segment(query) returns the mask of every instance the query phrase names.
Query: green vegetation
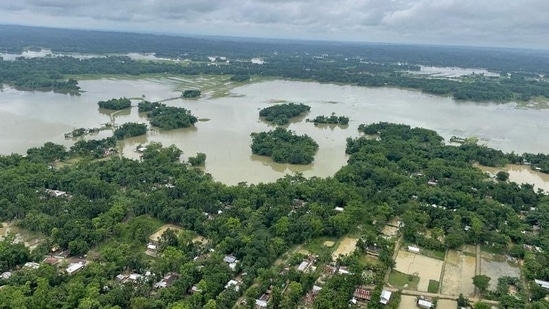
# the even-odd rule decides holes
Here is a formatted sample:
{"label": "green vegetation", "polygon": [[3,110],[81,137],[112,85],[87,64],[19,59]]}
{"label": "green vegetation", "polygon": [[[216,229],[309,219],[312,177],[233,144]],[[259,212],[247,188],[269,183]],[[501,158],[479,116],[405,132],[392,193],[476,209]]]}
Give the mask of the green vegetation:
{"label": "green vegetation", "polygon": [[[524,256],[523,279],[531,285],[524,289],[518,279],[498,280],[497,291],[484,291],[483,297],[496,299],[510,308],[523,308],[532,298],[532,305],[543,309],[547,292],[533,283],[533,279],[548,280],[549,232],[544,227],[534,233],[532,226],[545,226],[549,213],[549,196],[534,191],[532,186],[490,180],[471,164],[483,157],[490,163],[514,157],[474,145],[448,146],[434,131],[395,124],[377,123],[361,126],[362,132],[377,132],[378,140],[365,137],[350,138],[347,143],[348,163],[332,177],[307,179],[301,175],[287,176],[273,183],[229,186],[214,181],[211,176],[180,162],[181,150],[152,142],[144,150],[140,161],[114,156],[100,160],[110,148],[116,147],[116,139],[79,141],[70,149],[51,143],[30,149],[26,157],[16,154],[0,157],[0,221],[14,221],[20,227],[45,236],[44,244],[31,251],[11,242],[0,242],[0,267],[14,271],[12,277],[0,280],[0,308],[38,307],[71,308],[85,307],[91,301],[96,308],[175,307],[202,308],[213,304],[232,309],[240,298],[251,304],[270,288],[272,306],[292,308],[310,291],[326,265],[332,262],[331,250],[322,248],[325,240],[336,240],[350,234],[360,239],[353,254],[337,259],[335,265],[347,267],[348,275],[334,274],[322,278],[325,282],[313,304],[313,308],[346,308],[357,285],[373,285],[370,307],[377,308],[385,274],[393,266],[394,242],[383,238],[380,233],[385,224],[397,216],[404,225],[401,230],[405,242],[415,243],[426,249],[438,251],[467,244],[485,243],[515,256]],[[86,257],[90,263],[74,275],[65,275],[61,269],[45,264],[37,269],[17,268],[29,260],[41,262],[53,246]],[[319,249],[315,272],[299,272],[283,258],[287,254],[293,266],[306,257],[293,254],[304,243],[304,249]],[[164,222],[183,227],[184,233],[164,233],[154,257],[144,253],[151,234]],[[407,289],[417,288],[419,277],[391,271],[388,284]],[[140,283],[121,283],[115,279],[121,273],[146,274],[147,270],[156,275]],[[154,288],[154,284],[171,271],[181,275],[167,288]],[[239,261],[234,272],[221,260],[232,253]],[[223,287],[230,279],[243,278],[239,291]],[[53,161],[71,162],[77,158],[79,162],[58,168],[50,168]],[[376,252],[376,264],[364,260],[365,252]],[[511,285],[517,287],[518,296],[509,298],[505,291]],[[207,246],[191,240],[194,234],[208,238]],[[60,190],[67,195],[54,196],[47,190]],[[285,130],[277,129],[281,139],[289,138]],[[425,238],[428,231],[441,237]],[[202,292],[190,293],[192,286],[198,287]],[[432,180],[438,181],[436,187],[427,183]]]}
{"label": "green vegetation", "polygon": [[402,273],[396,270],[392,270],[389,276],[388,283],[393,286],[413,290],[417,289],[417,286],[419,282],[420,278],[416,276]]}
{"label": "green vegetation", "polygon": [[284,125],[289,123],[290,119],[301,115],[309,111],[310,107],[304,104],[286,103],[288,104],[277,104],[260,110],[259,115],[260,117],[264,117],[266,121],[272,122],[277,125]]}
{"label": "green vegetation", "polygon": [[192,115],[190,111],[184,108],[167,106],[164,104],[151,104],[145,108],[152,108],[147,114],[147,116],[151,125],[165,130],[170,130],[180,128],[186,128],[191,126],[195,124],[198,120],[198,118]]}
{"label": "green vegetation", "polygon": [[491,279],[490,277],[480,274],[482,275],[477,275],[472,278],[473,282],[473,283],[480,291],[482,293],[486,292],[489,286],[489,282]]}
{"label": "green vegetation", "polygon": [[204,153],[197,153],[195,157],[189,157],[188,160],[189,164],[191,164],[191,166],[204,166],[206,159],[206,154]]}
{"label": "green vegetation", "polygon": [[120,140],[131,137],[138,136],[146,134],[147,130],[147,126],[146,124],[136,123],[131,122],[129,123],[125,123],[123,124],[114,131],[114,136],[119,140]]}
{"label": "green vegetation", "polygon": [[235,82],[246,82],[250,80],[250,75],[244,74],[235,74],[228,80]]}
{"label": "green vegetation", "polygon": [[182,96],[184,98],[196,98],[200,96],[202,91],[193,89],[194,90],[187,90],[183,91]]}
{"label": "green vegetation", "polygon": [[[336,116],[333,112],[331,116],[326,116],[322,115],[315,117],[312,121],[315,125],[322,124],[331,124],[344,125],[348,125],[349,121],[349,118],[344,116]],[[308,118],[307,121],[311,121]]]}
{"label": "green vegetation", "polygon": [[253,154],[268,156],[272,158],[274,162],[280,163],[301,164],[309,164],[313,162],[315,153],[318,149],[318,145],[312,138],[307,135],[297,135],[291,131],[281,128],[276,128],[275,130],[267,132],[256,133],[252,133],[252,143],[251,148]]}
{"label": "green vegetation", "polygon": [[127,98],[123,97],[118,99],[114,98],[106,101],[99,101],[98,104],[100,108],[108,109],[113,110],[121,110],[126,109],[131,107],[131,100]]}
{"label": "green vegetation", "polygon": [[430,293],[438,293],[439,288],[440,286],[440,282],[435,280],[429,280],[428,291]]}
{"label": "green vegetation", "polygon": [[145,100],[143,101],[138,103],[138,112],[142,113],[143,112],[149,112],[157,108],[162,106],[162,104],[157,102],[150,102]]}

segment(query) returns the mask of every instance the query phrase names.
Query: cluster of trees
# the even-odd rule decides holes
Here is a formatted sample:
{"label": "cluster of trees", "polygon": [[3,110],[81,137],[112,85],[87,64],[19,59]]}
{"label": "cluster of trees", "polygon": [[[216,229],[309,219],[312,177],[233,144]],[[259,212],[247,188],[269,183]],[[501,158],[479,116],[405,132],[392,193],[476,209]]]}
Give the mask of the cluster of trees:
{"label": "cluster of trees", "polygon": [[250,75],[246,74],[236,74],[232,76],[231,77],[229,80],[235,82],[245,82],[250,81]]}
{"label": "cluster of trees", "polygon": [[200,96],[201,95],[201,91],[199,90],[194,89],[190,90],[187,90],[183,91],[182,96],[184,98],[196,98]]}
{"label": "cluster of trees", "polygon": [[264,117],[264,119],[277,125],[285,125],[289,123],[290,119],[304,114],[310,111],[310,106],[300,103],[301,104],[289,103],[285,103],[283,104],[276,104],[260,110],[259,115],[260,117]]}
{"label": "cluster of trees", "polygon": [[312,138],[307,135],[297,135],[293,132],[279,127],[272,131],[252,134],[252,146],[251,144],[252,153],[259,155],[271,157],[276,163],[305,164],[311,164],[314,160],[314,156],[318,149],[318,145]]}
{"label": "cluster of trees", "polygon": [[119,98],[115,98],[104,101],[99,101],[97,105],[101,108],[113,110],[121,110],[126,109],[131,107],[131,100],[127,98],[123,97]]}
{"label": "cluster of trees", "polygon": [[191,166],[202,166],[205,164],[206,158],[206,154],[204,153],[197,153],[196,156],[192,157],[189,157],[188,160],[189,164],[191,164]]}
{"label": "cluster of trees", "polygon": [[149,112],[157,108],[162,106],[162,104],[158,102],[152,102],[144,100],[138,103],[138,112],[142,113]]}
{"label": "cluster of trees", "polygon": [[[38,307],[151,308],[232,308],[239,297],[244,296],[248,304],[271,287],[272,303],[275,308],[295,307],[301,296],[309,291],[316,277],[291,270],[286,272],[275,261],[291,247],[322,237],[339,237],[353,231],[362,235],[356,253],[337,261],[349,267],[356,276],[334,276],[327,281],[314,303],[313,308],[346,308],[354,287],[360,284],[376,285],[371,304],[376,307],[386,268],[392,264],[392,245],[377,236],[391,218],[398,216],[404,224],[402,231],[405,241],[413,241],[430,230],[439,246],[453,248],[465,243],[480,243],[524,259],[524,274],[527,279],[548,280],[549,230],[545,228],[549,214],[549,197],[534,191],[532,186],[500,181],[488,181],[485,175],[470,164],[483,155],[499,155],[493,152],[480,152],[469,146],[446,146],[436,132],[400,125],[379,123],[361,126],[361,131],[379,134],[379,139],[361,137],[348,140],[349,161],[334,177],[306,179],[300,175],[288,176],[268,184],[227,186],[214,181],[209,175],[180,162],[181,150],[152,143],[146,147],[141,162],[118,157],[96,161],[86,160],[59,168],[50,168],[51,162],[65,159],[72,154],[62,146],[49,143],[31,150],[26,157],[15,154],[0,157],[0,221],[15,221],[22,227],[46,237],[45,244],[28,253],[12,242],[0,242],[2,267],[9,269],[28,260],[40,261],[53,245],[80,255],[94,248],[88,255],[92,262],[76,275],[67,276],[57,272],[53,266],[43,265],[39,269],[15,271],[13,276],[0,282],[0,308]],[[146,257],[143,252],[149,237],[163,222],[177,224],[189,232],[176,235],[168,232],[161,241],[157,258]],[[245,274],[240,291],[223,286],[235,275],[222,260],[224,254],[233,254],[239,261],[236,272]],[[123,271],[144,273],[149,269],[154,277],[136,285],[115,283],[115,276]],[[171,270],[181,275],[172,286],[155,291],[151,283]],[[115,138],[101,141],[79,141],[80,152],[94,158],[97,145],[116,144]],[[361,253],[372,245],[381,247],[380,263],[364,264]],[[534,308],[546,308],[545,292],[532,284],[530,295]],[[71,197],[52,197],[44,189],[66,190]],[[191,242],[196,233],[209,239],[206,245]],[[283,129],[276,129],[277,139],[292,139]],[[319,252],[319,260],[325,262],[331,259],[331,252]],[[519,297],[513,306],[524,305],[528,299]],[[364,278],[363,270],[372,270],[374,275]],[[195,284],[202,292],[187,293]],[[524,245],[540,247],[540,251],[527,249]],[[301,207],[295,207],[295,200],[302,200]],[[542,228],[533,234],[533,224]],[[342,207],[345,211],[337,212],[334,207]]]}
{"label": "cluster of trees", "polygon": [[[326,116],[322,115],[315,117],[312,121],[315,125],[322,124],[331,124],[344,125],[348,125],[349,121],[349,118],[345,116],[336,116],[333,112],[331,116]],[[307,119],[307,121],[311,122],[311,120]]]}
{"label": "cluster of trees", "polygon": [[143,135],[147,133],[147,124],[128,122],[130,123],[125,123],[120,126],[114,130],[114,137],[119,140],[120,140],[131,137]]}
{"label": "cluster of trees", "polygon": [[190,111],[184,108],[167,106],[164,104],[157,104],[153,103],[151,104],[146,104],[142,105],[142,110],[150,110],[147,115],[149,121],[152,126],[157,127],[161,129],[170,130],[180,128],[186,128],[191,126],[195,124],[199,119],[193,115],[192,115]]}

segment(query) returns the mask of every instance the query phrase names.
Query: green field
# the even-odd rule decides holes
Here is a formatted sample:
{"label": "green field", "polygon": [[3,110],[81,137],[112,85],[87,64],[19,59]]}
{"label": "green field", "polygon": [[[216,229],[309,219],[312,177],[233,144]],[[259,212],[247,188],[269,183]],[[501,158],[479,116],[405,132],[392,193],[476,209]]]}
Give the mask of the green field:
{"label": "green field", "polygon": [[438,293],[439,288],[440,286],[440,282],[435,280],[429,280],[428,291],[430,293]]}
{"label": "green field", "polygon": [[412,275],[405,274],[395,270],[392,270],[389,276],[388,283],[394,287],[403,288],[414,290],[416,289],[420,279],[419,277]]}

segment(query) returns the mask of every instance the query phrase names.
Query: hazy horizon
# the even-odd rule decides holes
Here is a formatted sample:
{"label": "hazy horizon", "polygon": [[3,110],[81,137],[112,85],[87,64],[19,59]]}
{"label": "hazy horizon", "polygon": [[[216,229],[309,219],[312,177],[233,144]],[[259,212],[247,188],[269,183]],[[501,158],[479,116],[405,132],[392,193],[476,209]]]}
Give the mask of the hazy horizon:
{"label": "hazy horizon", "polygon": [[547,32],[548,24],[544,12],[549,11],[549,2],[538,0],[526,0],[519,3],[497,0],[477,1],[469,0],[344,0],[337,2],[322,0],[306,0],[302,1],[276,0],[217,1],[213,0],[161,1],[148,0],[120,1],[113,2],[103,0],[81,3],[65,0],[23,0],[16,3],[0,3],[0,12],[3,16],[2,24],[70,29],[141,33],[188,36],[207,36],[339,42],[433,45],[454,46],[491,47],[548,50]]}

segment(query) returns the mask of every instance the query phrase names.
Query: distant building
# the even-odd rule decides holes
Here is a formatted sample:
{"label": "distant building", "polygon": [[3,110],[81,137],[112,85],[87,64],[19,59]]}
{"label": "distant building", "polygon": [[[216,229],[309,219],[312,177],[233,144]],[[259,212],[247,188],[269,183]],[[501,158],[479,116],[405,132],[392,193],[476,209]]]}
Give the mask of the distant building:
{"label": "distant building", "polygon": [[542,288],[549,289],[549,282],[547,281],[546,281],[535,279],[535,283],[541,286]]}
{"label": "distant building", "polygon": [[173,273],[167,273],[158,283],[157,281],[154,285],[154,288],[165,288],[171,286],[175,280],[177,280],[180,276],[179,274]]}
{"label": "distant building", "polygon": [[363,287],[357,287],[354,292],[353,295],[353,296],[355,299],[365,301],[369,301],[371,298],[371,290],[367,289]]}
{"label": "distant building", "polygon": [[5,280],[9,279],[12,275],[12,273],[10,272],[5,272],[1,274],[0,273],[0,278]]}
{"label": "distant building", "polygon": [[225,289],[228,289],[232,287],[234,288],[234,290],[238,292],[242,283],[241,281],[231,280],[225,285]]}
{"label": "distant building", "polygon": [[38,263],[34,262],[28,262],[23,265],[23,268],[32,269],[36,269],[40,267],[40,265]]}
{"label": "distant building", "polygon": [[429,299],[422,296],[419,296],[416,303],[419,308],[426,309],[430,309],[434,307],[434,306],[433,302]]}
{"label": "distant building", "polygon": [[226,255],[223,259],[224,262],[229,263],[227,264],[233,263],[237,261],[237,258],[235,256],[231,255]]}
{"label": "distant building", "polygon": [[69,265],[66,270],[67,274],[71,275],[82,269],[85,265],[85,262],[76,262],[78,263],[73,263],[69,264]]}
{"label": "distant building", "polygon": [[260,298],[255,300],[255,307],[256,309],[260,309],[267,308],[269,300],[270,300],[270,294],[266,293],[264,293]]}
{"label": "distant building", "polygon": [[308,306],[312,306],[315,300],[319,293],[322,289],[322,287],[315,285],[314,285],[311,291],[309,291],[306,295],[304,299],[304,303]]}
{"label": "distant building", "polygon": [[421,250],[417,247],[413,246],[408,246],[407,248],[409,252],[415,253],[419,253],[420,251]]}
{"label": "distant building", "polygon": [[380,303],[385,305],[386,304],[390,301],[392,294],[392,292],[387,290],[383,290],[380,297]]}
{"label": "distant building", "polygon": [[335,207],[334,210],[338,212],[343,212],[344,210],[344,208],[342,207]]}

